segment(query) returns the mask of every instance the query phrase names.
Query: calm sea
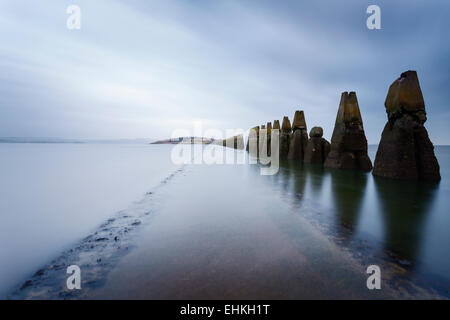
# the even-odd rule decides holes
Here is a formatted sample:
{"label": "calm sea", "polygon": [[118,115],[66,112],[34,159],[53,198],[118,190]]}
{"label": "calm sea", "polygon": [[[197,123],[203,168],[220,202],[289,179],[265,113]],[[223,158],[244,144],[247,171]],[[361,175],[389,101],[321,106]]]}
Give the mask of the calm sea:
{"label": "calm sea", "polygon": [[4,295],[31,273],[83,237],[119,210],[126,208],[134,201],[140,200],[145,194],[177,168],[170,160],[170,146],[159,145],[129,144],[0,144],[0,277],[0,296]]}
{"label": "calm sea", "polygon": [[[399,265],[405,278],[414,278],[420,283],[438,288],[442,294],[448,293],[450,262],[450,147],[439,146],[435,149],[441,168],[442,181],[436,184],[397,181],[375,178],[369,173],[349,171],[327,170],[318,166],[282,161],[279,173],[273,176],[261,176],[256,165],[226,166],[191,165],[178,178],[168,182],[155,215],[144,229],[136,250],[112,272],[106,287],[97,297],[132,297],[142,291],[137,297],[172,297],[184,287],[189,294],[180,297],[209,298],[209,292],[225,292],[222,297],[259,298],[340,297],[339,292],[305,292],[301,285],[314,285],[314,276],[338,283],[341,279],[336,274],[336,265],[347,260],[340,257],[346,252],[363,264]],[[170,160],[171,146],[145,145],[35,144],[0,144],[0,219],[0,293],[5,293],[62,251],[74,244],[115,213],[141,198],[177,168]],[[369,156],[374,159],[377,146],[369,146]],[[143,277],[150,283],[142,288]],[[205,291],[191,291],[199,286]],[[338,249],[330,250],[329,242]],[[126,279],[125,285],[116,279]],[[173,292],[168,284],[174,283]]]}

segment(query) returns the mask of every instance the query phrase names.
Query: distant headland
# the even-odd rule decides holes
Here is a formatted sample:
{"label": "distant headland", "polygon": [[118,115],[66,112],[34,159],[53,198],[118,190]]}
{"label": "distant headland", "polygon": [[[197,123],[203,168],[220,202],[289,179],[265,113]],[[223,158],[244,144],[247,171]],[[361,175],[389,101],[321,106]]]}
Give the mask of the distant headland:
{"label": "distant headland", "polygon": [[156,141],[149,144],[210,144],[214,142],[215,140],[210,138],[198,137],[177,137],[179,138],[174,138]]}

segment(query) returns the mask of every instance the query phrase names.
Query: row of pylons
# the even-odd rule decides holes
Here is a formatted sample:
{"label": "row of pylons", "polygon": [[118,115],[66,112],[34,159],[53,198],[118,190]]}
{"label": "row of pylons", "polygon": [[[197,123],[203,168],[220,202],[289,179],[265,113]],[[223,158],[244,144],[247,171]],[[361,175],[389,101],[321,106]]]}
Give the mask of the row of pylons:
{"label": "row of pylons", "polygon": [[247,146],[247,152],[252,139],[256,139],[257,147],[260,136],[260,129],[267,129],[267,138],[268,155],[270,155],[270,145],[271,129],[280,129],[279,152],[280,159],[288,159],[308,163],[322,164],[326,168],[370,171],[373,167],[373,175],[389,178],[407,180],[440,180],[440,168],[434,153],[434,147],[429,138],[424,125],[426,118],[425,106],[416,71],[406,71],[390,86],[385,103],[388,120],[383,132],[376,156],[374,167],[368,155],[368,147],[357,97],[355,92],[342,92],[331,143],[323,138],[323,129],[319,127],[313,127],[308,135],[304,112],[300,110],[296,111],[292,123],[286,115],[283,119],[281,129],[279,120],[275,120],[264,125],[252,128],[256,133],[256,137],[250,137]]}

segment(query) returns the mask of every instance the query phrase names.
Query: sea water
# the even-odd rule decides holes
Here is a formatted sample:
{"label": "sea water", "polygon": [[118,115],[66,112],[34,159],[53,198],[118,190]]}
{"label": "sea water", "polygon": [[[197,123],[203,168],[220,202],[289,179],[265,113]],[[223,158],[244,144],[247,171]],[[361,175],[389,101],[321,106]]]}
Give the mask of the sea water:
{"label": "sea water", "polygon": [[170,161],[170,145],[124,144],[7,144],[0,144],[0,298],[26,277],[58,255],[62,250],[72,245],[118,211],[128,207],[132,202],[142,199],[147,191],[157,185],[177,167]]}
{"label": "sea water", "polygon": [[[448,296],[450,261],[448,253],[450,246],[450,214],[450,147],[439,146],[435,149],[441,168],[442,181],[438,183],[405,182],[373,177],[371,173],[352,171],[329,170],[316,165],[304,165],[294,161],[281,161],[279,174],[261,177],[258,165],[190,165],[162,188],[158,208],[153,208],[153,200],[144,203],[154,213],[141,229],[137,247],[108,275],[105,288],[92,296],[99,298],[109,297],[166,298],[180,297],[299,298],[342,297],[342,286],[348,282],[347,297],[364,297],[366,293],[364,270],[359,274],[348,254],[355,256],[362,266],[374,264],[386,265],[397,264],[406,271],[399,276],[410,278],[419,277],[420,283],[439,289],[441,294]],[[147,191],[158,185],[177,168],[170,160],[172,146],[150,145],[90,145],[0,144],[1,197],[0,252],[1,265],[0,288],[4,292],[85,236],[117,211],[144,197]],[[327,283],[328,289],[318,287],[316,292],[305,290],[304,286],[315,286],[315,280]],[[377,146],[369,146],[369,155],[374,161]],[[224,296],[216,295],[228,289]],[[342,269],[337,277],[336,268]]]}

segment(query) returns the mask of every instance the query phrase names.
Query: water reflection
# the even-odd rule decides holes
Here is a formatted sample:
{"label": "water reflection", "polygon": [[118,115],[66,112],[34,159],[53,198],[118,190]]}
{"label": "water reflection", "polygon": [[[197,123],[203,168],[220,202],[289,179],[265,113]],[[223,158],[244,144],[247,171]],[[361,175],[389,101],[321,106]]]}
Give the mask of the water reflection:
{"label": "water reflection", "polygon": [[[305,198],[321,205],[331,205],[329,222],[339,238],[345,241],[352,239],[359,229],[372,231],[372,226],[367,224],[374,223],[373,218],[379,217],[381,225],[380,234],[377,236],[387,250],[396,254],[396,258],[413,262],[418,259],[420,247],[424,240],[424,230],[426,226],[427,218],[432,210],[432,204],[438,189],[438,185],[419,182],[403,182],[374,177],[370,174],[357,171],[337,170],[328,170],[316,165],[306,164],[290,161],[282,162],[278,178],[283,187],[283,192],[293,195],[290,200],[297,208]],[[365,222],[361,222],[363,215],[371,216]],[[369,205],[364,205],[366,197],[370,197]],[[369,179],[374,187],[369,188]],[[326,183],[328,175],[331,183]]]}
{"label": "water reflection", "polygon": [[349,238],[353,235],[353,231],[357,228],[358,223],[361,213],[362,204],[366,191],[368,174],[360,171],[334,170],[330,170],[331,180],[331,190],[336,216],[338,226],[336,232],[343,237]]}
{"label": "water reflection", "polygon": [[278,180],[278,184],[284,193],[289,193],[289,191],[292,173],[289,168],[289,165],[287,160],[280,159],[280,168],[278,174],[272,176],[273,178]]}
{"label": "water reflection", "polygon": [[318,164],[304,164],[303,167],[305,171],[307,171],[308,175],[308,179],[310,184],[313,195],[314,196],[320,197],[322,194],[322,190],[327,171],[326,172],[322,165]]}
{"label": "water reflection", "polygon": [[[445,225],[447,220],[443,220],[443,210],[439,210],[433,205],[439,192],[445,190],[438,185],[421,182],[404,182],[374,177],[370,174],[358,171],[324,169],[321,165],[303,164],[298,161],[281,160],[278,175],[260,177],[260,183],[270,183],[283,200],[291,204],[294,211],[299,214],[315,219],[321,224],[325,225],[341,244],[355,245],[360,246],[360,240],[368,241],[376,240],[370,244],[375,248],[382,248],[384,253],[394,253],[393,258],[412,266],[419,261],[423,262],[427,258],[427,266],[437,261],[448,265],[448,259],[436,257],[441,251],[433,244],[442,242],[444,246],[448,246],[448,237],[436,225],[436,219],[440,219]],[[253,172],[259,175],[258,165]],[[431,269],[437,270],[432,264]]]}
{"label": "water reflection", "polygon": [[[292,195],[290,199],[295,207],[300,206],[305,197],[321,206],[331,205],[330,221],[333,228],[341,240],[349,240],[356,234],[358,229],[370,230],[372,228],[369,224],[374,222],[372,218],[381,217],[380,221],[382,230],[378,237],[384,244],[385,248],[394,253],[402,260],[415,261],[419,252],[427,217],[430,213],[432,203],[438,188],[437,184],[427,184],[415,182],[402,182],[373,177],[370,173],[355,171],[323,169],[320,165],[303,164],[293,161],[285,161],[280,163],[280,171],[273,182],[280,185],[283,193]],[[362,227],[360,221],[363,215],[371,216]],[[364,205],[365,197],[370,197],[372,205]],[[368,181],[373,179],[374,188],[368,188]],[[329,175],[331,183],[325,183]],[[307,184],[311,188],[306,188]]]}
{"label": "water reflection", "polygon": [[294,160],[280,160],[280,169],[278,174],[277,174],[280,178],[284,191],[288,194],[293,196],[291,199],[294,206],[299,207],[304,197],[305,192],[305,188],[307,180],[307,173],[304,169],[304,165],[298,161]]}
{"label": "water reflection", "polygon": [[438,188],[438,184],[433,184],[421,182],[411,182],[393,181],[377,177],[374,177],[375,187],[378,199],[381,205],[381,214],[384,225],[384,240],[386,248],[398,255],[400,259],[407,260],[414,263],[420,255],[420,251],[424,235],[424,230],[428,218],[431,213],[430,210]]}

